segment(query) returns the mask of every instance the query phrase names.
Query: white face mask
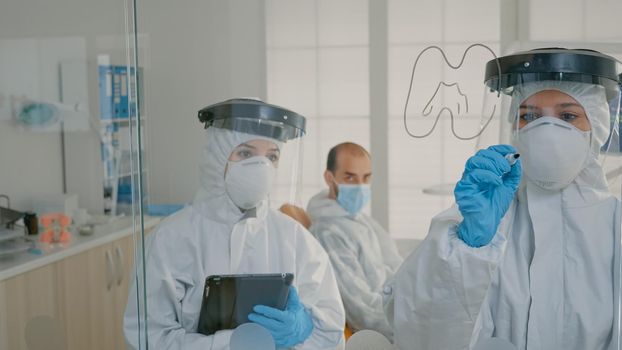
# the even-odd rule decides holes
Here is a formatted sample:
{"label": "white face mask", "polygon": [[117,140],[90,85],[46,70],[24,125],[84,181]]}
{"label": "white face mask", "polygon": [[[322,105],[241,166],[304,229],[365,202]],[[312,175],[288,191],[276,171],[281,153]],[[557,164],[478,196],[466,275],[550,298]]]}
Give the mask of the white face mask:
{"label": "white face mask", "polygon": [[261,156],[257,156],[236,162],[228,162],[228,169],[225,178],[225,186],[227,194],[236,205],[240,208],[246,210],[254,208],[263,200],[267,199],[270,191],[275,174],[275,168],[268,158]]}
{"label": "white face mask", "polygon": [[572,125],[554,117],[541,117],[519,130],[516,145],[520,153],[526,177],[532,182],[542,188],[550,190],[560,190],[569,185],[578,175],[585,165],[590,151],[590,131],[581,131]]}

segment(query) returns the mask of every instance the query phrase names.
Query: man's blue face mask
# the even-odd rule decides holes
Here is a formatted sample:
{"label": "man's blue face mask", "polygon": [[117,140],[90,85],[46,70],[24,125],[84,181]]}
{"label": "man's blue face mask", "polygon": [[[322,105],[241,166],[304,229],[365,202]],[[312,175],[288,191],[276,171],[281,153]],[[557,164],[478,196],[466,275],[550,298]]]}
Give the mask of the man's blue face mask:
{"label": "man's blue face mask", "polygon": [[371,197],[371,189],[369,184],[356,185],[354,184],[337,184],[338,188],[337,200],[338,204],[348,212],[352,216],[356,215],[361,209],[367,205]]}

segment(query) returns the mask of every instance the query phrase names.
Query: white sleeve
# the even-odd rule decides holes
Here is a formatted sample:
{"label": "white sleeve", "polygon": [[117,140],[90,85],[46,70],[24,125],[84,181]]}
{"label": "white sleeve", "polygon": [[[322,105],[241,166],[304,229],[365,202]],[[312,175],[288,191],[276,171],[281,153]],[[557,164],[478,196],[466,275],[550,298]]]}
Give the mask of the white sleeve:
{"label": "white sleeve", "polygon": [[394,335],[389,325],[383,310],[383,297],[382,290],[374,290],[369,286],[368,279],[359,261],[357,250],[353,242],[348,242],[343,239],[345,235],[337,231],[339,227],[333,226],[328,230],[317,232],[316,237],[326,249],[335,272],[342,298],[346,311],[348,325],[354,330],[372,329],[381,333],[391,340]]}
{"label": "white sleeve", "polygon": [[[213,335],[207,336],[199,333],[187,332],[180,322],[183,298],[185,291],[185,285],[179,282],[185,280],[183,276],[173,274],[170,268],[169,253],[173,253],[158,241],[158,232],[154,232],[148,239],[146,267],[146,296],[148,320],[147,324],[148,332],[147,341],[151,348],[176,350],[180,349],[193,350],[229,350],[229,340],[232,330],[220,331]],[[137,288],[136,280],[134,280],[131,287],[124,317],[124,329],[126,340],[130,348],[139,349],[139,325],[143,326],[144,322],[139,316],[137,301],[137,290],[142,288]],[[145,332],[143,327],[140,332]],[[141,308],[145,304],[141,302]],[[142,336],[142,342],[146,341]]]}
{"label": "white sleeve", "polygon": [[310,337],[304,342],[294,348],[298,350],[307,350],[330,349],[340,350],[344,348],[345,313],[332,266],[326,253],[317,241],[307,231],[300,227],[297,233],[296,255],[296,271],[295,284],[299,292],[301,302],[311,313],[313,319],[314,329]]}
{"label": "white sleeve", "polygon": [[386,281],[383,287],[382,300],[384,314],[390,328],[394,331],[394,321],[395,317],[394,313],[395,307],[395,295],[394,291],[396,287],[395,284],[395,275]]}
{"label": "white sleeve", "polygon": [[[462,218],[456,205],[433,218],[428,235],[419,248],[408,257],[396,274],[394,290],[394,309],[395,341],[399,349],[413,349],[413,344],[417,344],[417,349],[467,349],[474,325],[490,283],[493,272],[501,258],[505,249],[507,225],[513,215],[506,215],[491,243],[481,248],[474,248],[467,245],[456,235],[456,229]],[[508,212],[513,213],[514,203]]]}
{"label": "white sleeve", "polygon": [[386,230],[376,221],[372,218],[369,219],[376,235],[383,255],[383,259],[388,272],[391,277],[402,264],[403,260],[398,250],[395,242]]}

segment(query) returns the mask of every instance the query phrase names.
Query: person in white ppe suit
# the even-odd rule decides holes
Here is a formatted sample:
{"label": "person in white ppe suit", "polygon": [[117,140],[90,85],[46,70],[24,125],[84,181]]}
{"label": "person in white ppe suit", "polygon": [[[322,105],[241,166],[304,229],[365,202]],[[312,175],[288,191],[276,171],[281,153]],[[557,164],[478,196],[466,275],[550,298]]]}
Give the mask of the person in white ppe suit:
{"label": "person in white ppe suit", "polygon": [[[145,286],[147,313],[147,341],[151,349],[228,349],[232,330],[221,330],[210,336],[197,333],[205,279],[211,275],[278,273],[294,273],[294,284],[285,312],[258,305],[249,319],[267,328],[274,337],[277,348],[308,349],[344,349],[343,332],[345,316],[334,274],[328,257],[320,245],[305,228],[285,215],[269,207],[268,201],[272,181],[287,143],[296,143],[304,132],[304,117],[280,107],[249,99],[233,99],[206,107],[199,112],[199,119],[205,123],[206,142],[202,151],[201,188],[192,205],[165,219],[147,239],[145,257]],[[139,328],[143,321],[137,311],[137,291],[141,290],[135,281],[132,287],[124,319],[125,334],[130,345],[138,349]]]}
{"label": "person in white ppe suit", "polygon": [[619,305],[620,201],[611,194],[599,158],[603,145],[618,147],[617,133],[610,133],[612,117],[616,115],[619,107],[618,65],[611,57],[587,50],[539,49],[503,57],[488,63],[486,80],[488,88],[507,94],[510,99],[507,117],[512,145],[498,145],[481,150],[467,161],[464,173],[454,192],[457,205],[434,217],[428,235],[418,250],[406,259],[395,278],[395,323],[396,343],[400,349],[473,349],[483,342],[495,337],[520,349],[618,349],[619,333]]}
{"label": "person in white ppe suit", "polygon": [[348,142],[334,146],[329,152],[324,179],[329,188],[320,192],[309,201],[307,209],[312,223],[310,230],[326,250],[334,267],[345,308],[347,325],[355,332],[359,330],[375,330],[391,340],[393,336],[392,330],[384,313],[383,300],[386,296],[385,283],[392,278],[402,261],[394,241],[378,222],[369,215],[361,211],[367,204],[371,196],[370,186],[372,177],[372,167],[370,155],[362,146]]}

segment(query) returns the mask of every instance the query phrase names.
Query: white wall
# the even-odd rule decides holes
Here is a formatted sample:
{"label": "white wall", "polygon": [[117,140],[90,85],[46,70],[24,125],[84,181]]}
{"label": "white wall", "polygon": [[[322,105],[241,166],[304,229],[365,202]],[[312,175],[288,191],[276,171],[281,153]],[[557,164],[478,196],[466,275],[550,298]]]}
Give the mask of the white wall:
{"label": "white wall", "polygon": [[[147,167],[149,171],[151,202],[185,202],[191,200],[198,186],[198,158],[202,140],[202,127],[195,116],[199,108],[235,96],[266,96],[265,30],[263,1],[196,1],[181,4],[168,1],[139,1],[139,49],[140,65],[144,67],[144,82]],[[6,44],[0,47],[0,80],[0,192],[10,195],[14,207],[25,210],[30,208],[32,196],[62,193],[61,145],[58,130],[40,133],[17,127],[11,118],[7,99],[2,97],[24,90],[32,97],[58,101],[57,64],[63,58],[87,59],[89,66],[89,100],[92,118],[98,119],[96,58],[98,54],[111,54],[112,64],[126,64],[125,2],[121,0],[96,1],[60,0],[33,3],[16,0],[5,0],[0,11],[0,40],[34,41],[35,48],[22,53],[13,51]],[[102,170],[99,160],[98,137],[95,131],[68,134],[69,190],[81,192],[80,204],[94,210],[103,206],[93,195],[100,194]],[[60,50],[66,57],[55,51],[51,42],[68,38],[82,42],[83,48],[76,50]],[[50,58],[50,50],[59,57]],[[24,81],[33,83],[23,88]],[[17,67],[10,60],[21,62]]]}
{"label": "white wall", "polygon": [[[547,0],[541,1],[505,0],[320,0],[310,1],[266,0],[268,55],[268,96],[274,101],[309,115],[309,131],[305,147],[305,176],[302,190],[304,200],[324,185],[321,176],[328,148],[338,142],[353,139],[371,147],[373,158],[388,164],[387,177],[373,178],[374,199],[379,193],[383,202],[373,203],[376,216],[384,222],[388,210],[388,229],[393,236],[407,238],[423,238],[427,233],[431,218],[453,203],[452,187],[460,177],[466,160],[477,148],[477,141],[460,141],[450,133],[450,116],[443,114],[437,129],[428,137],[420,139],[409,138],[404,129],[403,112],[412,66],[419,52],[429,45],[440,45],[454,64],[458,62],[465,48],[474,43],[484,43],[500,55],[519,49],[548,46],[589,47],[617,56],[616,47],[621,47],[619,22],[616,18],[622,4],[619,0]],[[462,120],[470,132],[479,125],[484,89],[482,63],[492,58],[483,50],[473,50],[465,63],[478,64],[474,69],[463,69],[458,75],[435,57],[426,73],[418,76],[414,85],[433,90],[441,79],[451,81],[458,79],[462,88],[469,90],[471,105],[469,115]],[[445,195],[424,194],[442,184],[446,185]],[[384,25],[385,20],[388,33],[382,37]],[[442,99],[448,100],[452,97],[442,93]],[[413,121],[409,119],[409,127],[417,127]],[[409,113],[415,114],[411,104]],[[297,31],[287,30],[295,26]]]}
{"label": "white wall", "polygon": [[197,111],[209,104],[237,96],[255,96],[265,99],[266,91],[265,31],[263,1],[218,1],[186,1],[182,7],[178,2],[161,1],[139,1],[139,32],[145,46],[139,52],[141,64],[144,68],[145,88],[144,92],[147,139],[147,167],[149,171],[149,195],[153,203],[177,203],[191,201],[198,187],[198,168],[199,152],[203,142],[203,128],[197,117]]}
{"label": "white wall", "polygon": [[[236,96],[258,96],[301,112],[309,117],[303,193],[305,199],[324,186],[320,177],[327,150],[337,142],[350,138],[369,147],[371,137],[385,137],[388,148],[383,155],[373,148],[374,158],[385,157],[389,165],[387,178],[390,228],[398,237],[424,236],[430,217],[452,202],[451,196],[435,197],[422,194],[422,188],[441,182],[454,182],[472,149],[444,134],[420,142],[406,138],[400,118],[412,61],[420,49],[429,44],[444,43],[452,53],[468,43],[484,41],[503,52],[514,47],[539,46],[543,43],[571,41],[570,46],[604,43],[613,46],[620,42],[620,31],[615,30],[615,15],[622,5],[614,0],[592,2],[575,0],[561,7],[562,0],[547,0],[536,7],[522,1],[458,0],[388,0],[387,72],[369,72],[374,67],[369,60],[369,19],[379,14],[371,12],[367,0],[269,1],[217,0],[174,2],[162,0],[139,0],[140,65],[144,67],[144,83],[147,168],[149,172],[149,190],[152,202],[186,202],[191,200],[198,186],[198,162],[203,130],[196,117],[197,110],[209,104]],[[20,38],[78,38],[84,41],[84,56],[92,65],[98,53],[111,53],[118,64],[125,60],[124,1],[58,0],[34,3],[17,0],[4,0],[0,14],[0,40]],[[17,206],[28,207],[30,197],[39,193],[61,192],[60,147],[58,133],[35,133],[15,128],[5,121],[0,121],[0,193],[9,193]],[[388,116],[374,114],[373,118],[386,118],[389,132],[381,135],[370,129],[370,93],[369,78],[383,79],[382,74],[387,74]],[[89,77],[91,113],[96,117],[96,78],[93,71]],[[93,163],[82,176],[90,179],[99,171]],[[0,90],[10,80],[0,68]],[[47,84],[45,74],[36,73],[40,83]],[[0,52],[1,68],[7,54]],[[554,30],[547,30],[543,23],[550,23]]]}
{"label": "white wall", "polygon": [[[25,210],[30,208],[32,197],[43,194],[57,194],[62,192],[62,177],[60,136],[58,130],[46,132],[35,132],[19,127],[11,120],[8,95],[25,94],[32,98],[59,101],[58,63],[67,59],[87,60],[92,67],[95,63],[95,56],[102,51],[122,59],[125,46],[124,37],[123,1],[71,0],[61,0],[38,2],[15,0],[3,0],[0,9],[0,192],[10,195],[14,208]],[[96,117],[97,103],[96,71],[92,70],[88,78],[91,83],[90,95],[91,115]],[[89,168],[81,175],[88,176],[97,170],[86,164]],[[89,140],[97,137],[95,133],[83,132]],[[100,157],[97,152],[92,157]]]}

